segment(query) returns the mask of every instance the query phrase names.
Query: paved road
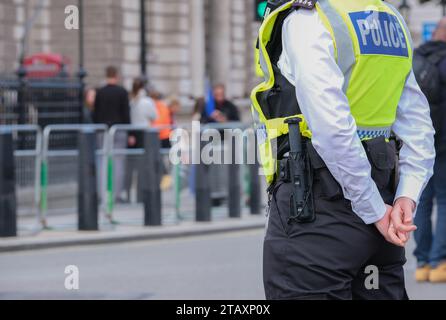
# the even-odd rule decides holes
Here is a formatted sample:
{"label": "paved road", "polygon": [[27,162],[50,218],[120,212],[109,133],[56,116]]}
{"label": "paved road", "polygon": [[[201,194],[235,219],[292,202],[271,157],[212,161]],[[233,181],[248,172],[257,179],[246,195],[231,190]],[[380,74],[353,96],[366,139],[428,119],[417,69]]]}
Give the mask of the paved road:
{"label": "paved road", "polygon": [[[186,299],[190,300],[211,299],[263,299],[261,268],[262,231],[248,232],[163,241],[63,249],[5,254],[0,254],[0,299],[126,299]],[[414,265],[413,260],[408,263],[408,286],[411,297],[415,299],[446,299],[446,286],[416,285],[412,280],[412,270]],[[64,287],[65,276],[64,271],[67,265],[77,265],[80,273],[80,290],[75,292],[67,291]]]}

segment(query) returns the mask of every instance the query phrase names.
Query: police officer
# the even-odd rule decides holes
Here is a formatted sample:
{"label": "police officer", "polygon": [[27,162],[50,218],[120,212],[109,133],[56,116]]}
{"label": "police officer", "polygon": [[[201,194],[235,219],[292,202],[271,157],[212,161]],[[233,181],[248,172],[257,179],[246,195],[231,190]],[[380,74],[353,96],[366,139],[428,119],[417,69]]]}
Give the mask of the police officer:
{"label": "police officer", "polygon": [[[264,246],[264,282],[267,299],[407,299],[403,267],[406,262],[404,247],[415,228],[413,218],[420,195],[433,173],[434,157],[434,133],[428,104],[415,79],[412,69],[412,40],[402,17],[392,6],[380,0],[299,0],[275,2],[276,6],[267,10],[267,15],[261,29],[258,46],[261,66],[266,80],[253,91],[253,112],[257,125],[260,149],[264,161],[271,199],[268,225]],[[300,223],[291,219],[293,184],[280,172],[267,171],[288,160],[289,153],[283,138],[288,132],[283,120],[299,114],[304,120],[301,129],[307,145],[307,155],[311,160],[311,189],[313,194],[315,221]],[[379,283],[370,283],[367,276],[378,271]],[[398,149],[392,139],[393,134],[403,143]],[[288,95],[290,85],[294,96]]]}

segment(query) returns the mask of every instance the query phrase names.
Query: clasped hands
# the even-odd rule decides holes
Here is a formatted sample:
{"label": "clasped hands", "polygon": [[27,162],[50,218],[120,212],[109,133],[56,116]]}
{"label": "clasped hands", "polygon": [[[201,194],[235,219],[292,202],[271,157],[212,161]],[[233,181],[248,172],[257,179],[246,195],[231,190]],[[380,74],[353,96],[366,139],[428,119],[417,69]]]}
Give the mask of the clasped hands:
{"label": "clasped hands", "polygon": [[376,223],[375,225],[379,231],[387,241],[397,246],[405,247],[409,240],[411,234],[418,229],[414,224],[413,218],[416,205],[414,201],[408,198],[398,198],[393,207],[387,205],[387,211],[383,219]]}
{"label": "clasped hands", "polygon": [[215,121],[218,123],[223,123],[228,122],[228,120],[224,113],[218,110],[215,110],[211,115],[210,117]]}

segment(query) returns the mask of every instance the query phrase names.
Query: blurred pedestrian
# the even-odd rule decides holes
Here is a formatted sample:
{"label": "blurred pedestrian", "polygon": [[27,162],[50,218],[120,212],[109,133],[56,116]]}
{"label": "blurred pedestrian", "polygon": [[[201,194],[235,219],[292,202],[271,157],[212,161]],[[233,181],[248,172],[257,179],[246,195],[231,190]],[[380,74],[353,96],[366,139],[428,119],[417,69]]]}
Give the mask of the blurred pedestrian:
{"label": "blurred pedestrian", "polygon": [[[129,97],[128,93],[123,87],[119,85],[119,75],[117,67],[112,66],[106,67],[106,85],[97,91],[96,97],[94,105],[93,118],[94,123],[101,124],[105,124],[110,127],[120,124],[130,124],[130,114]],[[123,198],[125,171],[126,166],[125,161],[125,156],[116,156],[114,159],[114,197],[117,202],[122,202]],[[118,132],[115,138],[114,145],[114,149],[127,149],[127,134],[123,132]],[[100,180],[103,182],[104,178]]]}
{"label": "blurred pedestrian", "polygon": [[192,121],[201,121],[205,108],[206,102],[204,97],[200,97],[196,99],[193,112],[192,115]]}
{"label": "blurred pedestrian", "polygon": [[[202,124],[222,124],[230,122],[240,122],[240,117],[239,112],[236,106],[226,98],[226,87],[222,84],[217,84],[211,89],[210,87],[208,90],[204,108],[201,119]],[[212,199],[212,205],[216,207],[220,206],[224,203],[225,197],[225,193],[224,186],[228,184],[228,172],[226,171],[227,167],[214,164],[210,165],[210,177],[211,189],[214,195]],[[222,142],[224,145],[225,135],[225,130],[222,129],[218,130]],[[223,145],[218,145],[217,141],[213,141],[213,148],[219,148]]]}
{"label": "blurred pedestrian", "polygon": [[91,87],[86,90],[85,99],[85,103],[87,108],[92,112],[93,112],[96,98],[97,91],[96,88]]}
{"label": "blurred pedestrian", "polygon": [[93,117],[94,106],[96,97],[96,89],[92,87],[89,87],[85,92],[85,98],[83,112],[83,118],[84,123],[92,123],[93,121],[92,117]]}
{"label": "blurred pedestrian", "polygon": [[150,92],[150,97],[154,100],[156,108],[158,115],[157,121],[154,121],[153,126],[160,129],[160,133],[161,147],[164,149],[171,149],[170,136],[172,131],[171,127],[172,123],[171,111],[165,101],[163,101],[161,93],[155,91]]}
{"label": "blurred pedestrian", "polygon": [[[158,116],[154,101],[149,97],[145,88],[145,81],[140,78],[135,78],[133,81],[131,95],[130,93],[131,124],[136,127],[141,128],[151,128],[153,123],[157,118]],[[136,181],[137,197],[139,203],[141,199],[141,185],[138,179],[141,161],[137,159],[130,157],[127,162],[126,179],[126,184],[127,201],[130,202],[131,198],[131,190],[133,182]],[[141,130],[130,132],[128,142],[130,149],[140,149],[144,147],[143,132]]]}
{"label": "blurred pedestrian", "polygon": [[[131,113],[131,123],[133,126],[150,128],[153,124],[158,118],[158,115],[155,103],[147,94],[145,87],[145,81],[139,78],[135,78],[133,82],[131,96],[130,105]],[[132,132],[129,138],[129,143],[130,147],[142,148],[142,141],[141,132]]]}
{"label": "blurred pedestrian", "polygon": [[213,89],[213,98],[215,102],[214,110],[205,110],[202,116],[202,123],[210,123],[214,122],[217,123],[236,122],[240,121],[240,116],[239,112],[237,108],[231,101],[227,100],[226,95],[226,87],[222,84],[217,84]]}
{"label": "blurred pedestrian", "polygon": [[171,125],[174,126],[176,125],[176,118],[179,113],[181,110],[181,103],[179,99],[177,97],[173,96],[169,98],[169,102],[168,106],[170,111],[170,115]]}
{"label": "blurred pedestrian", "polygon": [[[415,255],[418,261],[418,268],[416,272],[416,280],[420,282],[429,281],[435,283],[446,282],[446,18],[443,18],[434,33],[433,40],[426,43],[416,50],[414,68],[417,72],[417,78],[421,88],[426,95],[431,106],[431,113],[436,133],[436,150],[437,154],[434,175],[424,192],[418,207],[418,211],[415,222],[419,229],[414,233],[417,244]],[[437,214],[436,225],[432,222],[434,199],[437,203]]]}
{"label": "blurred pedestrian", "polygon": [[[172,131],[172,118],[171,112],[168,106],[164,100],[163,102],[162,96],[159,92],[154,90],[150,94],[151,98],[154,99],[158,115],[158,119],[153,123],[154,127],[159,129],[160,133],[161,149],[171,149],[171,143],[170,138]],[[172,178],[170,174],[171,171],[170,164],[168,157],[163,157],[163,176],[161,182],[161,189],[164,191],[168,189],[172,186]]]}

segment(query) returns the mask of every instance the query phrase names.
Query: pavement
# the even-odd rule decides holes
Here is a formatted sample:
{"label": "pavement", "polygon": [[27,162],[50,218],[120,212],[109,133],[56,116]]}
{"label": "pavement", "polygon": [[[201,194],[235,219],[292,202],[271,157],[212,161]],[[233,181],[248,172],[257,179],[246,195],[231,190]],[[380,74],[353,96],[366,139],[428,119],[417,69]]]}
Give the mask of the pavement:
{"label": "pavement", "polygon": [[139,206],[122,206],[115,212],[112,223],[102,214],[99,219],[100,231],[77,231],[77,217],[73,215],[60,215],[47,218],[49,229],[43,229],[37,222],[35,218],[23,217],[19,218],[19,237],[0,239],[0,252],[23,251],[73,246],[105,244],[174,238],[221,233],[231,231],[242,231],[263,228],[265,224],[264,215],[250,215],[247,209],[243,210],[242,218],[230,219],[226,208],[213,208],[212,213],[212,222],[206,223],[195,223],[192,215],[183,212],[180,218],[171,213],[163,214],[163,226],[157,227],[143,227],[143,209]]}
{"label": "pavement", "polygon": [[[90,245],[134,241],[151,240],[165,238],[180,237],[231,231],[247,230],[264,226],[263,209],[259,217],[249,215],[247,207],[243,206],[242,219],[229,219],[227,203],[223,202],[220,207],[212,207],[212,223],[195,223],[196,202],[195,197],[187,188],[182,191],[177,199],[173,184],[162,193],[162,227],[143,228],[144,210],[142,204],[136,204],[136,185],[132,186],[130,197],[131,204],[116,204],[111,221],[101,209],[99,216],[100,232],[77,232],[77,209],[76,196],[77,188],[76,184],[65,183],[60,185],[54,184],[49,186],[48,211],[44,216],[48,226],[44,230],[37,216],[36,208],[32,203],[34,194],[32,189],[20,188],[18,195],[18,233],[19,237],[14,239],[0,239],[0,252],[43,249],[65,246]],[[76,166],[72,167],[75,163],[73,159],[68,159],[69,171],[65,176],[76,174]],[[63,168],[60,164],[52,166],[54,170],[49,176],[55,178],[59,177],[54,173],[60,173]],[[247,199],[245,194],[242,195],[242,203],[246,203]],[[266,196],[263,192],[263,203],[266,203]],[[219,190],[216,185],[212,190]]]}
{"label": "pavement", "polygon": [[[42,249],[60,247],[84,245],[91,245],[181,237],[223,232],[247,230],[264,227],[264,209],[259,216],[250,216],[248,207],[242,206],[242,219],[230,219],[226,202],[222,202],[221,206],[212,208],[212,223],[195,223],[195,213],[196,205],[194,195],[187,190],[181,192],[179,200],[179,213],[176,209],[176,197],[172,186],[163,192],[162,199],[162,227],[143,227],[144,209],[141,204],[136,204],[136,189],[132,188],[132,204],[115,204],[111,222],[104,211],[100,210],[99,217],[99,232],[78,232],[75,194],[75,188],[71,185],[59,185],[60,191],[49,200],[49,210],[45,217],[47,228],[43,228],[37,217],[36,210],[21,203],[19,204],[18,229],[18,238],[8,239],[0,239],[0,252]],[[263,195],[263,203],[266,203],[266,195]],[[246,203],[246,196],[243,196],[243,203]],[[23,192],[19,195],[23,196]]]}
{"label": "pavement", "polygon": [[[12,239],[0,239],[0,299],[130,299],[145,300],[149,299],[188,300],[264,300],[262,281],[262,255],[264,215],[251,216],[245,207],[241,219],[228,219],[228,208],[222,207],[212,209],[213,223],[194,223],[194,202],[184,198],[181,215],[175,214],[174,210],[164,210],[162,227],[143,227],[143,211],[141,206],[117,206],[112,223],[100,214],[100,232],[76,232],[76,214],[48,215],[49,230],[41,230],[34,216],[19,216],[19,237]],[[416,263],[412,255],[414,245],[412,241],[407,250],[408,262],[406,266],[407,286],[411,298],[417,300],[446,300],[446,285],[417,284],[413,279]],[[80,290],[69,291],[64,288],[65,268],[70,265],[78,266],[80,275]]]}
{"label": "pavement", "polygon": [[[263,230],[251,230],[169,239],[115,244],[86,246],[0,253],[0,299],[61,299],[68,300],[87,299],[178,300],[264,300],[262,282],[262,260]],[[410,254],[413,243],[408,251],[409,262],[406,267],[408,292],[411,298],[416,300],[433,299],[446,299],[446,285],[417,284],[413,279],[415,263]],[[65,269],[68,265],[77,267],[79,272],[79,290],[69,291],[65,288]]]}

